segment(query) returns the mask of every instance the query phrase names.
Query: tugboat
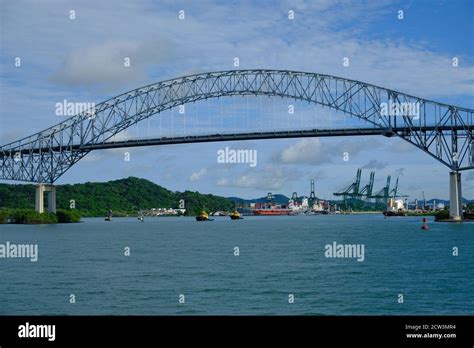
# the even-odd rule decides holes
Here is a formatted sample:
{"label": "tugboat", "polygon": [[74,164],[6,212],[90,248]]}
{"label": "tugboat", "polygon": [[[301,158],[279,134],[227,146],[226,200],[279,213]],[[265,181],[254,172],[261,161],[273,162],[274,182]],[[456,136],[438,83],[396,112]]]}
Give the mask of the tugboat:
{"label": "tugboat", "polygon": [[196,215],[196,220],[199,221],[213,221],[213,219],[209,219],[209,216],[207,212],[203,210],[197,217]]}
{"label": "tugboat", "polygon": [[242,215],[236,210],[234,210],[234,212],[230,214],[230,218],[233,220],[237,220],[242,219],[244,218],[240,216]]}

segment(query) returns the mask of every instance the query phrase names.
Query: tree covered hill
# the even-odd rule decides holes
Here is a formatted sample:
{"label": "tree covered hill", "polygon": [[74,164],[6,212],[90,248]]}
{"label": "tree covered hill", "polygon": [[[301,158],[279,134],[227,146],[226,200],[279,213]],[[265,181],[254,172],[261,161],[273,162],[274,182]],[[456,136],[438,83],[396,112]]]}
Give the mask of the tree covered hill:
{"label": "tree covered hill", "polygon": [[[178,208],[180,200],[184,199],[188,215],[196,215],[204,208],[209,211],[226,210],[232,209],[233,203],[228,199],[214,195],[188,191],[182,192],[173,192],[147,180],[134,177],[101,183],[88,182],[83,184],[63,185],[57,185],[57,209],[69,209],[71,200],[75,202],[75,207],[82,216],[105,216],[108,210],[112,209],[115,215],[136,214],[140,209],[163,208]],[[20,185],[0,184],[0,208],[7,208],[34,209],[35,195],[35,185]]]}
{"label": "tree covered hill", "polygon": [[[228,199],[237,203],[241,205],[248,205],[251,203],[259,203],[268,202],[267,196],[264,197],[263,197],[252,199],[245,199],[237,197],[227,197]],[[277,204],[287,204],[290,198],[282,194],[273,194],[272,197],[272,201],[276,203]]]}

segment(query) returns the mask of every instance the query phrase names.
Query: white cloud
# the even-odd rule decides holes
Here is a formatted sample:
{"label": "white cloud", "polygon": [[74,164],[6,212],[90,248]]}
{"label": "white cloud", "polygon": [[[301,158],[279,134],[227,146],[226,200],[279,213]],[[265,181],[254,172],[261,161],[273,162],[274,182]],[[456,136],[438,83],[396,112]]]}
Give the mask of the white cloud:
{"label": "white cloud", "polygon": [[266,165],[263,169],[255,170],[250,169],[241,174],[231,177],[227,176],[216,181],[218,186],[265,190],[279,190],[286,187],[288,182],[296,180],[301,174],[299,170],[292,169],[281,166]]}
{"label": "white cloud", "polygon": [[404,167],[400,168],[396,170],[395,169],[394,175],[399,176],[403,176],[405,174],[406,168],[402,168]]}
{"label": "white cloud", "polygon": [[388,163],[379,161],[377,160],[371,160],[363,166],[361,167],[364,169],[383,169],[387,167]]}
{"label": "white cloud", "polygon": [[299,141],[295,144],[285,149],[280,153],[279,157],[282,163],[304,163],[319,164],[332,161],[332,155],[329,151],[325,151],[325,150],[318,138],[307,138]]}
{"label": "white cloud", "polygon": [[100,87],[112,87],[118,92],[117,87],[123,85],[132,86],[136,86],[137,83],[147,81],[147,72],[150,67],[163,63],[164,58],[169,56],[169,44],[162,41],[111,41],[87,46],[69,53],[65,59],[64,64],[56,71],[52,77],[53,81],[61,84],[73,86]]}
{"label": "white cloud", "polygon": [[203,178],[207,173],[207,169],[203,168],[197,172],[193,172],[190,177],[190,180],[194,182],[195,181],[197,181]]}
{"label": "white cloud", "polygon": [[290,146],[282,150],[275,158],[282,163],[291,164],[320,164],[332,162],[336,159],[342,159],[344,152],[348,152],[350,160],[351,159],[362,151],[373,149],[375,147],[380,146],[379,141],[369,138],[370,140],[363,141],[351,140],[345,140],[335,144],[328,142],[322,143],[320,138],[307,138],[301,140]]}

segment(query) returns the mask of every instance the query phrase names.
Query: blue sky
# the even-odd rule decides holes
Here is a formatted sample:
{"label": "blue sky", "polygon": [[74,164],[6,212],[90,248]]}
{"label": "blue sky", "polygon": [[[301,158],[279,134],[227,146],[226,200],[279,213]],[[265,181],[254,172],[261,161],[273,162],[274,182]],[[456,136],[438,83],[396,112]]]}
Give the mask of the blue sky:
{"label": "blue sky", "polygon": [[[351,78],[439,101],[474,108],[474,1],[328,1],[111,1],[1,1],[0,19],[0,143],[4,144],[41,130],[62,120],[55,112],[55,105],[65,99],[74,102],[99,102],[130,89],[173,77],[200,72],[234,69],[233,58],[240,57],[240,68],[272,68],[307,71]],[[101,151],[90,154],[67,172],[57,183],[104,181],[133,175],[151,180],[172,190],[195,190],[227,196],[258,197],[269,191],[290,195],[294,191],[308,195],[310,178],[316,178],[317,196],[332,198],[331,193],[351,182],[358,168],[363,167],[363,180],[367,182],[370,170],[376,170],[376,186],[381,189],[387,175],[400,176],[400,191],[416,198],[424,191],[428,197],[448,198],[448,169],[427,155],[402,140],[379,137],[353,138],[344,137],[198,144]],[[287,114],[288,100],[235,99],[186,106],[187,130],[194,122],[203,130],[209,117],[216,129],[236,126],[250,129],[258,119],[269,121],[273,127],[284,129],[289,124],[296,129],[301,125],[334,126],[354,122],[335,113],[295,102],[296,116],[290,120]],[[169,127],[172,118],[175,130],[185,126],[175,111],[170,111],[129,129],[120,136],[127,138],[159,135],[159,120]],[[226,146],[236,149],[255,149],[258,154],[258,166],[218,164],[215,153]],[[463,196],[474,199],[474,175],[472,171],[463,174]],[[123,57],[131,57],[131,67],[123,69]],[[451,62],[453,57],[459,58],[459,67],[453,68]],[[342,161],[342,152],[350,153],[350,161]],[[341,65],[344,57],[351,59],[348,68]],[[21,57],[21,67],[14,67],[15,57]],[[179,10],[185,10],[185,20],[178,19]],[[295,12],[294,20],[287,19],[289,9]],[[124,152],[130,152],[130,161],[124,161]],[[74,10],[77,18],[70,20],[70,10]],[[397,18],[399,10],[403,11],[403,21]],[[232,119],[221,124],[224,116]]]}

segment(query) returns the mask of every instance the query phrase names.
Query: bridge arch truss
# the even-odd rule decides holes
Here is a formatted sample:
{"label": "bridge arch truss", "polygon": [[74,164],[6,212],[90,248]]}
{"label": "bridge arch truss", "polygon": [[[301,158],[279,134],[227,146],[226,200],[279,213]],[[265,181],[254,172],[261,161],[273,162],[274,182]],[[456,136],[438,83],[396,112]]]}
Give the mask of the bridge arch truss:
{"label": "bridge arch truss", "polygon": [[[52,184],[72,166],[91,151],[111,147],[111,139],[129,127],[154,115],[177,106],[211,98],[238,96],[267,96],[289,98],[317,104],[360,119],[371,129],[387,136],[398,136],[430,155],[454,171],[459,171],[474,168],[474,143],[473,139],[474,119],[474,110],[436,102],[354,80],[314,73],[280,70],[235,70],[203,73],[175,78],[135,89],[112,98],[96,105],[94,110],[84,112],[37,133],[0,147],[0,179]],[[384,112],[384,106],[394,104],[417,105],[418,115],[395,115]],[[209,134],[208,141],[242,139],[243,134]],[[246,139],[277,138],[271,134],[263,135],[256,132],[254,136],[246,134]],[[197,142],[195,137],[185,135],[175,143]],[[319,136],[317,130],[306,136]],[[207,141],[202,136],[199,141]],[[288,132],[288,137],[294,137]]]}

